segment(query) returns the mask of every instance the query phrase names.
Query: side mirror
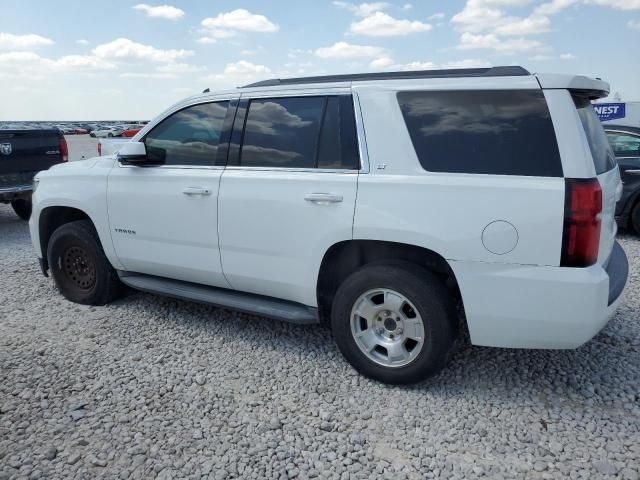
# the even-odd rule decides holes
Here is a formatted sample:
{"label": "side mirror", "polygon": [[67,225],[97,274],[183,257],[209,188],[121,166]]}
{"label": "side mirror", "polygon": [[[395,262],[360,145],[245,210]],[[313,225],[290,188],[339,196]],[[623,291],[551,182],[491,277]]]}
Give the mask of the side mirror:
{"label": "side mirror", "polygon": [[128,165],[138,165],[140,166],[157,164],[148,158],[145,144],[141,142],[134,142],[130,141],[122,145],[117,153],[117,159],[122,163]]}

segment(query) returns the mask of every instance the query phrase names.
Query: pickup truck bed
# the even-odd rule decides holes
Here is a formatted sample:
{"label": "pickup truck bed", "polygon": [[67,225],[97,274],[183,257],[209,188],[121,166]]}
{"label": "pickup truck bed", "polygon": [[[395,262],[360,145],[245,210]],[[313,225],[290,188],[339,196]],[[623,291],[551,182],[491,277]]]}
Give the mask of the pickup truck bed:
{"label": "pickup truck bed", "polygon": [[24,219],[28,219],[31,211],[31,198],[33,177],[40,171],[45,170],[56,164],[68,161],[68,151],[66,141],[60,131],[56,129],[26,129],[22,130],[0,130],[0,203],[11,203],[17,214]]}

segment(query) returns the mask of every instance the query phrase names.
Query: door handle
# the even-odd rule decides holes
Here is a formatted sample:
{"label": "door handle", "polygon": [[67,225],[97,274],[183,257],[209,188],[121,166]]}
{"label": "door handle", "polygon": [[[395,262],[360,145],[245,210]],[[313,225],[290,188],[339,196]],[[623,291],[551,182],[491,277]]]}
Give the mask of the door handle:
{"label": "door handle", "polygon": [[191,196],[199,195],[202,196],[207,196],[212,194],[212,191],[210,189],[197,187],[186,187],[182,192],[183,194]]}
{"label": "door handle", "polygon": [[304,196],[305,200],[313,203],[320,204],[338,203],[343,201],[343,197],[342,195],[326,193],[310,193]]}
{"label": "door handle", "polygon": [[634,175],[640,175],[640,169],[630,169],[623,172],[629,174]]}

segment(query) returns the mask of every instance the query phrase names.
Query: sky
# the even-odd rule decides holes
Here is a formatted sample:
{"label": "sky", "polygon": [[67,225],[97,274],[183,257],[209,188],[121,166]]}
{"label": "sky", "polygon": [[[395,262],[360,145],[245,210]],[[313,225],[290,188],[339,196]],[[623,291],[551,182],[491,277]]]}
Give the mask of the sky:
{"label": "sky", "polygon": [[150,119],[180,99],[201,91],[231,88],[267,78],[362,72],[510,65],[521,65],[533,72],[577,73],[600,77],[611,83],[611,91],[627,101],[640,100],[640,0],[422,0],[361,3],[329,0],[170,0],[166,3],[142,3],[135,1],[0,0],[0,120],[63,120]]}

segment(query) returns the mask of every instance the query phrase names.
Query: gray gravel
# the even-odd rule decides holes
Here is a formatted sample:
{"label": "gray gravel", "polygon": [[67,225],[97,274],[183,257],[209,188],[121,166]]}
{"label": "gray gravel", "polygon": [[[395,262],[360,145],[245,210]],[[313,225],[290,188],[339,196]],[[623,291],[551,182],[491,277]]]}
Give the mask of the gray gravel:
{"label": "gray gravel", "polygon": [[592,341],[576,351],[521,351],[462,346],[442,375],[413,388],[388,387],[358,376],[340,356],[326,328],[295,326],[136,292],[108,307],[84,307],[67,302],[54,290],[53,281],[40,276],[25,224],[16,219],[9,208],[0,205],[0,480],[19,478],[335,478],[585,478],[638,479],[640,460],[640,338],[638,288],[640,281],[640,240],[627,235],[620,238],[632,262],[632,276],[626,299],[616,318]]}

